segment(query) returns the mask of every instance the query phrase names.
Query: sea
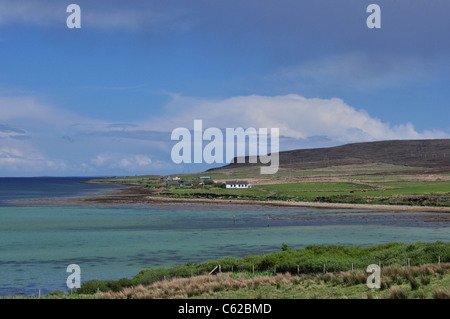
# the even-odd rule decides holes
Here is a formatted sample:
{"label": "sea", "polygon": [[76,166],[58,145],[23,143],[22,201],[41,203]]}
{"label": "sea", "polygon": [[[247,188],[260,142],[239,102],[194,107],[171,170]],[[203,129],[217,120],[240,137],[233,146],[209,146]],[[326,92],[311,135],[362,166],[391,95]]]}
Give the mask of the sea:
{"label": "sea", "polygon": [[188,263],[197,263],[227,256],[238,257],[280,251],[283,243],[294,249],[300,249],[310,245],[370,246],[392,242],[433,242],[450,240],[450,224],[446,213],[378,211],[351,209],[326,209],[247,205],[172,203],[160,203],[116,205],[107,205],[100,203],[79,204],[73,201],[38,201],[47,198],[68,198],[103,195],[112,195],[120,186],[84,183],[92,177],[76,177],[62,178],[40,177],[36,178],[0,178],[0,296],[35,295],[60,290],[67,292],[68,266],[74,264],[80,266],[82,282],[92,279],[111,279],[130,278],[144,269],[173,266]]}

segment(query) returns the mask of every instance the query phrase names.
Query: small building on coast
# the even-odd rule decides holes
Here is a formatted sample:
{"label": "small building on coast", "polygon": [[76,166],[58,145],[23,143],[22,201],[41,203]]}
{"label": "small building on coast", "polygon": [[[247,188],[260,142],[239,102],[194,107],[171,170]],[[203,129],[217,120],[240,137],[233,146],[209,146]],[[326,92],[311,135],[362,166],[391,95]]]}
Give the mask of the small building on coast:
{"label": "small building on coast", "polygon": [[247,189],[252,187],[253,186],[246,181],[226,181],[225,186],[225,188],[230,189]]}

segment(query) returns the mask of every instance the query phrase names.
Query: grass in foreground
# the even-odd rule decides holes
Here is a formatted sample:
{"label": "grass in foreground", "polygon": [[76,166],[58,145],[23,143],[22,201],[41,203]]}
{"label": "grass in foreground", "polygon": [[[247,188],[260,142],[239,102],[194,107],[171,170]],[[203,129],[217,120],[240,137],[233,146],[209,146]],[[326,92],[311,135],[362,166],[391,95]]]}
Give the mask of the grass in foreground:
{"label": "grass in foreground", "polygon": [[[55,292],[44,297],[52,299],[65,298],[81,299],[88,298],[136,298],[144,296],[155,298],[330,298],[385,298],[405,295],[409,298],[445,298],[450,288],[450,243],[443,242],[427,243],[418,243],[413,244],[393,243],[369,247],[322,246],[312,245],[300,250],[293,250],[283,243],[281,252],[259,255],[250,255],[243,258],[226,257],[197,264],[190,263],[169,268],[145,269],[131,279],[125,278],[118,280],[93,280],[85,281],[75,294],[68,295],[63,292]],[[366,286],[367,275],[364,271],[369,264],[381,264],[382,290],[368,290]],[[216,265],[221,265],[221,271],[229,273],[216,276],[206,276]],[[326,267],[326,274],[322,273],[324,263]],[[355,271],[349,271],[353,264]],[[412,267],[403,267],[409,263]]]}
{"label": "grass in foreground", "polygon": [[309,274],[323,273],[324,263],[327,271],[335,273],[352,269],[352,264],[355,269],[363,269],[371,264],[381,264],[381,266],[402,266],[408,263],[412,266],[440,262],[445,263],[450,262],[450,243],[437,242],[435,243],[416,243],[412,244],[394,243],[369,247],[322,246],[314,245],[308,246],[304,249],[294,250],[283,244],[281,252],[259,255],[250,255],[243,258],[226,257],[197,264],[189,263],[169,268],[145,269],[130,279],[124,278],[117,280],[92,280],[84,282],[77,292],[85,294],[94,294],[98,292],[120,291],[124,288],[135,287],[142,285],[147,286],[166,279],[187,278],[198,275],[207,274],[219,264],[223,272],[244,273],[259,273],[261,276],[276,273]]}
{"label": "grass in foreground", "polygon": [[419,299],[450,299],[450,264],[429,264],[415,267],[386,267],[382,269],[381,289],[368,289],[366,283],[368,274],[361,270],[357,270],[337,273],[293,275],[289,274],[280,274],[273,276],[261,276],[251,277],[245,274],[222,273],[217,275],[205,275],[179,279],[160,281],[148,286],[140,285],[136,287],[125,288],[118,292],[99,292],[93,296],[97,299],[165,299],[169,298],[180,299],[192,298],[237,299],[358,299],[406,299],[410,298]]}

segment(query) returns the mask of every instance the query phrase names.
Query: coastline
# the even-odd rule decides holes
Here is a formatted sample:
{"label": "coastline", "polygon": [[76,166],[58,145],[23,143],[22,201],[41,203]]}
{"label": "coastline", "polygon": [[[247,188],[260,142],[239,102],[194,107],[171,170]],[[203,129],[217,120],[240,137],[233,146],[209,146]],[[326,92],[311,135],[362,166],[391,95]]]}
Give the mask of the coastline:
{"label": "coastline", "polygon": [[223,204],[230,203],[228,204],[258,205],[280,206],[297,207],[323,208],[326,209],[358,209],[382,211],[393,211],[422,212],[431,212],[450,213],[450,207],[415,206],[393,205],[367,204],[330,203],[310,202],[278,201],[260,201],[256,200],[218,199],[185,198],[177,198],[153,196],[149,196],[145,198],[150,201],[159,202],[198,203]]}
{"label": "coastline", "polygon": [[158,195],[158,192],[144,187],[133,185],[122,185],[124,188],[113,189],[106,193],[100,195],[75,197],[71,198],[53,198],[25,200],[20,200],[21,203],[25,202],[46,204],[50,203],[81,204],[129,205],[149,205],[157,203],[195,203],[224,205],[228,204],[235,205],[252,205],[273,206],[296,207],[303,207],[327,209],[349,209],[375,211],[406,212],[423,212],[450,213],[450,207],[426,206],[390,205],[374,204],[335,203],[313,202],[287,201],[268,200],[266,201],[239,199],[222,199],[165,197]]}

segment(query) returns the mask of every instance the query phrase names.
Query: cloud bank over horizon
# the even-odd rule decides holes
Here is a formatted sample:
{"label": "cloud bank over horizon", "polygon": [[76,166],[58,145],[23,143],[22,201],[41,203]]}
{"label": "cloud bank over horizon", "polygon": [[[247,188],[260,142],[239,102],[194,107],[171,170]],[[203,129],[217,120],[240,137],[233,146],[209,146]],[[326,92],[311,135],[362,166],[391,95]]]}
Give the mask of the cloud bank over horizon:
{"label": "cloud bank over horizon", "polygon": [[258,95],[238,96],[221,100],[206,100],[176,95],[166,108],[168,114],[151,120],[151,125],[162,131],[167,124],[171,127],[181,126],[191,128],[195,119],[202,119],[205,127],[211,126],[220,128],[233,127],[264,127],[268,128],[275,127],[280,128],[280,136],[298,139],[306,139],[316,136],[322,136],[340,143],[373,141],[378,140],[411,139],[449,138],[449,134],[443,131],[430,129],[418,132],[412,123],[403,123],[391,124],[373,117],[365,110],[352,107],[339,98],[324,99],[318,98],[306,98],[297,94],[289,94],[281,96],[264,96]]}
{"label": "cloud bank over horizon", "polygon": [[163,174],[196,171],[207,168],[203,166],[174,165],[170,158],[170,151],[175,142],[170,140],[171,131],[179,126],[192,129],[194,120],[203,120],[203,128],[216,127],[221,129],[241,127],[246,128],[280,128],[280,150],[332,146],[349,143],[381,140],[450,138],[450,133],[432,129],[419,132],[412,123],[389,123],[371,116],[367,111],[350,106],[338,98],[325,99],[315,98],[308,98],[295,94],[276,96],[251,95],[211,100],[174,94],[159,116],[149,115],[138,120],[123,122],[94,119],[46,105],[33,97],[0,97],[0,176],[73,175],[108,175]]}

